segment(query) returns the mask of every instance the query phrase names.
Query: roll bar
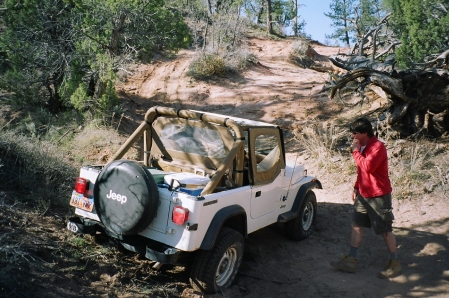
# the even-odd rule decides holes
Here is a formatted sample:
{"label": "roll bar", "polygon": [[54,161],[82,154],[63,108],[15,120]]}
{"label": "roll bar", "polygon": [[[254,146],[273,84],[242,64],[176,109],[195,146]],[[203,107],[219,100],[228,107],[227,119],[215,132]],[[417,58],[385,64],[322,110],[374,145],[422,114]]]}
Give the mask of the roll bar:
{"label": "roll bar", "polygon": [[140,125],[118,150],[108,161],[108,163],[123,157],[125,153],[129,150],[142,135],[144,136],[144,165],[148,167],[148,161],[152,143],[152,134],[151,127],[153,122],[160,116],[168,116],[189,119],[193,119],[222,126],[231,128],[235,133],[235,141],[227,156],[211,178],[210,182],[204,188],[201,195],[206,195],[212,193],[225,173],[232,165],[234,158],[236,159],[236,165],[234,181],[237,186],[242,186],[243,182],[244,152],[244,135],[240,126],[233,120],[221,115],[198,112],[189,110],[175,109],[167,107],[161,107],[157,106],[149,109],[146,113],[143,121]]}

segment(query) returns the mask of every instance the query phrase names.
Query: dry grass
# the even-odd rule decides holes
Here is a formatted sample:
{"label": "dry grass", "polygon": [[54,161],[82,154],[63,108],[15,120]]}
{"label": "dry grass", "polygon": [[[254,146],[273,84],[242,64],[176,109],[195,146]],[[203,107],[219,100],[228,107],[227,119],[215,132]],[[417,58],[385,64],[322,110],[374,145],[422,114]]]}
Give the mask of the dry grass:
{"label": "dry grass", "polygon": [[323,123],[303,128],[301,132],[295,132],[295,137],[301,147],[304,151],[304,155],[308,166],[311,170],[315,169],[314,175],[326,180],[334,186],[352,181],[356,174],[356,168],[348,149],[348,142],[347,131],[343,128],[338,126],[333,122],[323,122]]}
{"label": "dry grass", "polygon": [[222,77],[229,73],[237,73],[247,68],[250,63],[257,63],[257,58],[243,46],[230,51],[224,52],[217,51],[203,52],[198,52],[190,64],[187,74],[188,75],[198,79],[205,79],[215,77]]}
{"label": "dry grass", "polygon": [[[64,118],[65,125],[61,125],[60,121],[62,116],[54,117],[46,114],[42,117],[42,111],[23,113],[22,118],[18,119],[15,126],[4,127],[0,135],[0,189],[20,198],[20,202],[29,202],[38,213],[44,213],[53,206],[68,208],[65,199],[69,197],[76,177],[82,164],[94,164],[105,163],[117,150],[125,140],[127,136],[120,135],[117,130],[116,123],[104,125],[105,119],[91,119],[87,127],[78,127],[74,119],[69,120]],[[138,148],[132,148],[125,157],[131,159],[139,159]]]}
{"label": "dry grass", "polygon": [[5,191],[20,192],[23,201],[29,201],[37,208],[39,212],[45,212],[52,205],[59,205],[61,197],[67,194],[73,186],[72,184],[77,174],[76,168],[66,163],[68,158],[61,149],[49,142],[40,140],[34,137],[19,135],[14,132],[7,132],[0,135],[0,189]]}
{"label": "dry grass", "polygon": [[416,142],[407,142],[395,145],[396,157],[391,158],[390,167],[390,176],[393,188],[396,194],[399,199],[411,199],[419,197],[426,193],[432,193],[437,196],[448,198],[447,189],[447,185],[449,181],[449,161],[446,153],[448,149],[440,144],[433,143],[423,140]]}
{"label": "dry grass", "polygon": [[330,159],[334,158],[336,155],[341,156],[341,152],[339,152],[342,144],[346,143],[347,139],[347,132],[333,123],[324,122],[320,125],[307,126],[300,132],[296,132],[295,136],[300,145],[310,154],[313,159],[317,160],[320,167],[327,169]]}
{"label": "dry grass", "polygon": [[[117,151],[127,138],[127,136],[122,135],[113,128],[109,127],[92,124],[90,126],[75,134],[65,145],[70,152],[72,152],[72,159],[79,164],[104,164]],[[138,160],[140,151],[138,147],[132,147],[125,156],[126,159]]]}
{"label": "dry grass", "polygon": [[292,46],[292,53],[293,55],[302,56],[300,57],[306,56],[310,48],[310,41],[306,39],[299,39],[293,43]]}
{"label": "dry grass", "polygon": [[[390,178],[393,189],[393,195],[398,199],[410,199],[422,197],[425,193],[433,193],[438,196],[448,198],[449,168],[449,159],[446,153],[448,148],[444,145],[432,143],[425,140],[414,142],[402,140],[398,141],[389,138],[388,141],[383,140],[386,144],[389,156],[389,164]],[[345,130],[332,123],[325,122],[320,125],[306,127],[299,133],[295,133],[296,138],[308,156],[307,162],[317,168],[317,176],[322,177],[326,176],[334,185],[354,180],[356,175],[356,168],[350,152],[350,141]]]}
{"label": "dry grass", "polygon": [[312,49],[310,45],[310,41],[306,39],[300,38],[292,44],[292,51],[289,56],[289,60],[293,63],[299,66],[304,68],[308,68],[314,64],[315,63],[313,59]]}
{"label": "dry grass", "polygon": [[190,65],[189,70],[187,74],[193,77],[198,78],[208,78],[214,76],[223,76],[226,72],[226,65],[224,59],[220,56],[215,54],[211,54],[199,53],[192,61]]}

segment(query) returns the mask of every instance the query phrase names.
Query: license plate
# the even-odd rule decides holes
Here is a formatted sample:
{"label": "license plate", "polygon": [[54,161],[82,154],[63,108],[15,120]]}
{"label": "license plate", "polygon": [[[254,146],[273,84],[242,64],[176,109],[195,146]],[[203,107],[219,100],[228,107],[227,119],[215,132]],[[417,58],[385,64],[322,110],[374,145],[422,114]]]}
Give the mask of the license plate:
{"label": "license plate", "polygon": [[82,194],[78,193],[75,191],[73,191],[72,194],[70,201],[70,205],[76,207],[90,212],[92,211],[94,206],[94,202],[93,197],[87,198],[89,197],[86,197]]}

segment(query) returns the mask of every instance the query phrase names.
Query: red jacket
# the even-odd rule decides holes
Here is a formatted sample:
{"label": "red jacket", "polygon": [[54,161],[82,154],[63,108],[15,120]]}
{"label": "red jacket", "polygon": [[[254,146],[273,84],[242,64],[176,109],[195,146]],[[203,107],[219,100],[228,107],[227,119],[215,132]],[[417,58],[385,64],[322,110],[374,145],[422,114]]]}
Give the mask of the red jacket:
{"label": "red jacket", "polygon": [[357,179],[355,183],[354,188],[358,189],[361,195],[365,198],[370,198],[380,196],[391,193],[392,189],[388,173],[388,161],[386,148],[383,143],[378,140],[374,135],[368,141],[367,145],[361,153],[357,150],[352,153],[353,156],[357,165]]}

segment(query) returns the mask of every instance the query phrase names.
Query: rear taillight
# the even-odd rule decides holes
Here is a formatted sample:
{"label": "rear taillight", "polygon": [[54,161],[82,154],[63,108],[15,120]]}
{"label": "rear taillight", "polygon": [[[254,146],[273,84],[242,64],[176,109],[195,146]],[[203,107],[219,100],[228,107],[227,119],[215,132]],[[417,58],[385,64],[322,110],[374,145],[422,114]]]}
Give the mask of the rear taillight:
{"label": "rear taillight", "polygon": [[173,208],[172,217],[172,222],[178,225],[182,225],[188,220],[189,216],[189,210],[186,208],[180,206],[176,206]]}
{"label": "rear taillight", "polygon": [[79,177],[76,179],[75,186],[75,191],[80,194],[84,194],[85,193],[87,188],[88,188],[88,180],[84,178]]}

